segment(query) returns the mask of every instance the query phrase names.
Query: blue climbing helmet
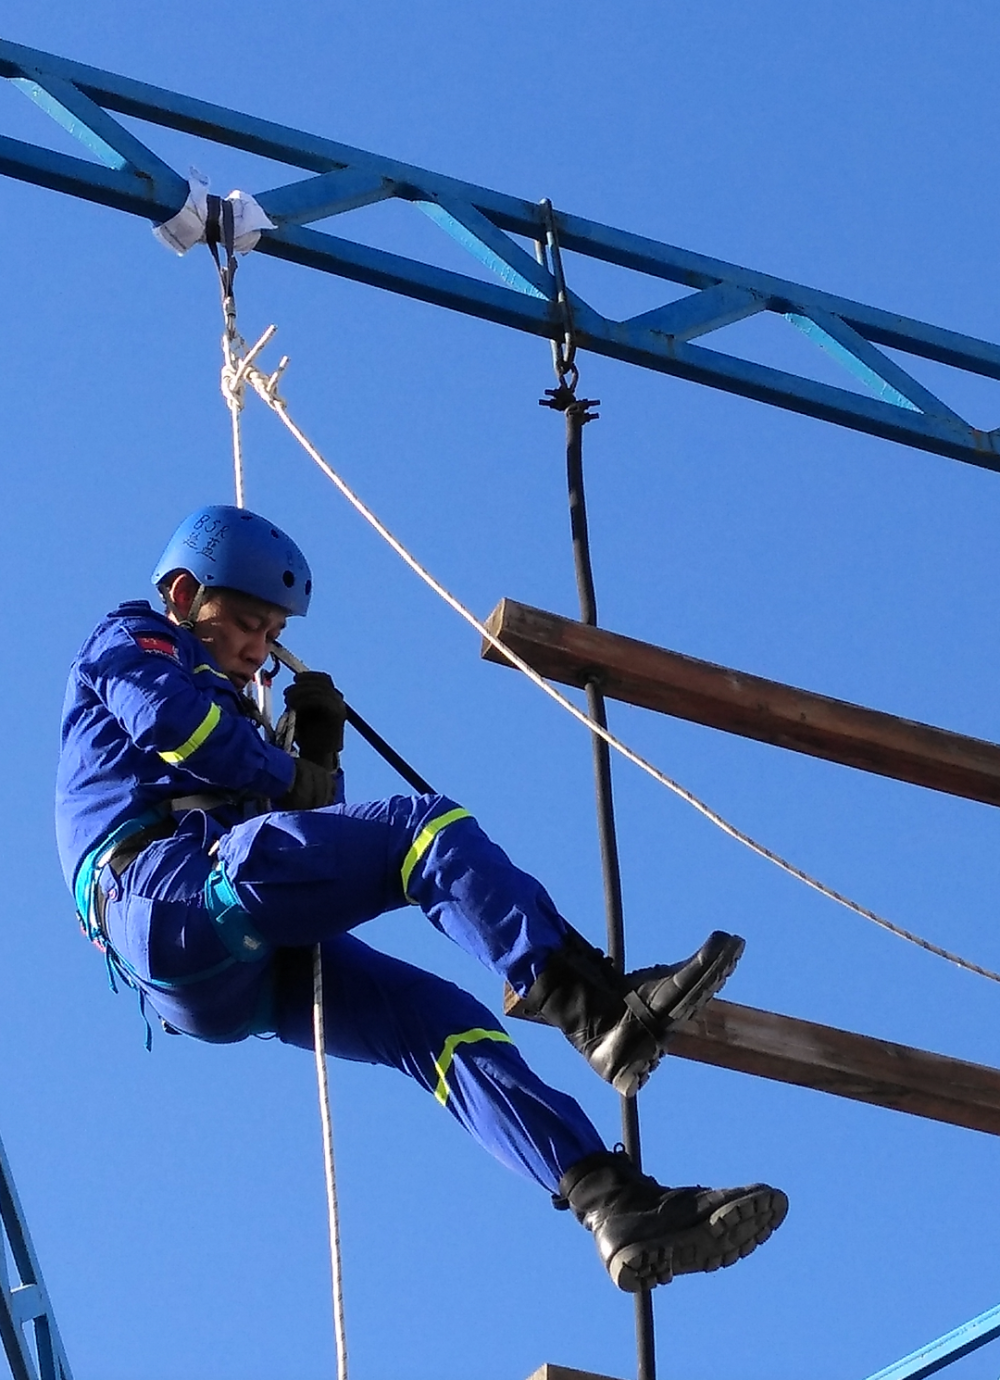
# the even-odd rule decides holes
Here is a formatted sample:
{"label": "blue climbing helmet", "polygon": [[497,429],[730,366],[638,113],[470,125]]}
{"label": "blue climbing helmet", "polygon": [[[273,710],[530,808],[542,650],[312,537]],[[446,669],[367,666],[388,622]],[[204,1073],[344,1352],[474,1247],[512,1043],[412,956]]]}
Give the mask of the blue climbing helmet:
{"label": "blue climbing helmet", "polygon": [[232,588],[283,608],[290,615],[306,615],[310,601],[312,582],[309,565],[297,545],[280,529],[261,516],[235,506],[217,505],[203,507],[190,514],[176,529],[153,572],[152,581],[156,586],[175,569],[188,571],[207,589]]}

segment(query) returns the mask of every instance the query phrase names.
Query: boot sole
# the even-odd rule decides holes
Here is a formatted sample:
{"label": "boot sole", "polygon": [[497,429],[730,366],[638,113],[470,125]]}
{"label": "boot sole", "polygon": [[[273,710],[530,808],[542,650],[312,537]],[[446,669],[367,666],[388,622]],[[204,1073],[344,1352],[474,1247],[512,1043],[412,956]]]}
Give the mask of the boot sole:
{"label": "boot sole", "polygon": [[788,1207],[787,1197],[782,1191],[763,1185],[754,1185],[745,1190],[742,1195],[720,1206],[705,1220],[692,1228],[621,1248],[606,1264],[612,1280],[619,1289],[632,1293],[670,1283],[675,1275],[714,1271],[729,1266],[746,1257],[771,1236],[784,1220]]}
{"label": "boot sole", "polygon": [[696,1014],[723,986],[734,971],[745,949],[745,941],[740,936],[730,935],[721,947],[717,955],[705,969],[698,981],[692,985],[663,1016],[667,1023],[660,1045],[650,1052],[651,1036],[642,1027],[640,1037],[645,1049],[619,1070],[612,1083],[618,1093],[627,1098],[634,1097],[658,1064],[668,1044],[672,1027]]}
{"label": "boot sole", "polygon": [[730,935],[713,961],[708,965],[699,981],[692,985],[668,1013],[669,1020],[674,1023],[682,1021],[697,1013],[722,987],[734,971],[745,949],[745,940],[736,935]]}

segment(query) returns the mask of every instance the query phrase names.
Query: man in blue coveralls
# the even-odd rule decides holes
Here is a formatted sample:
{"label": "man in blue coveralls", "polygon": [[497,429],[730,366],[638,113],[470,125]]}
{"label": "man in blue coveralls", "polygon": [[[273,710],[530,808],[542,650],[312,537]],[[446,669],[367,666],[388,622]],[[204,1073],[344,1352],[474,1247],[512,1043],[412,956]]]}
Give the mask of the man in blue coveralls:
{"label": "man in blue coveralls", "polygon": [[339,1057],[394,1066],[420,1082],[492,1155],[538,1182],[591,1231],[614,1283],[629,1292],[733,1263],[768,1238],[788,1210],[784,1193],[761,1183],[738,1189],[665,1188],[607,1147],[576,1102],[537,1079],[489,1010],[454,984],[369,948],[352,932],[368,919],[408,904],[419,906],[433,924],[510,984],[532,1015],[561,1029],[597,1072],[626,1096],[633,1095],[659,1061],[674,1025],[696,1011],[721,987],[743,952],[741,938],[716,931],[690,960],[622,975],[564,920],[541,885],[512,864],[463,807],[439,795],[403,797],[355,805],[342,804],[343,699],[325,673],[302,673],[284,694],[295,717],[296,756],[274,745],[245,691],[291,615],[305,615],[312,592],[309,565],[290,537],[257,515],[230,506],[199,509],[180,525],[153,573],[165,612],[140,601],[123,604],[100,623],[73,663],[65,703],[57,794],[57,833],[62,864],[87,934],[169,1030],[219,1044],[270,1031],[289,1044],[311,1047],[311,952],[322,944],[327,1048]]}

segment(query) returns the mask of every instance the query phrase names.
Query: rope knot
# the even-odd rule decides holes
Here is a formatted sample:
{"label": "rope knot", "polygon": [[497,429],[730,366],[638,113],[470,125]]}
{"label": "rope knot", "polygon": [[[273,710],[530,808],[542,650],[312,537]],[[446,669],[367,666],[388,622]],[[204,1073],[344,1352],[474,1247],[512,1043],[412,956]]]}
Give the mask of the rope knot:
{"label": "rope knot", "polygon": [[242,411],[245,400],[245,378],[239,366],[224,364],[221,371],[220,380],[220,387],[227,404],[231,410]]}

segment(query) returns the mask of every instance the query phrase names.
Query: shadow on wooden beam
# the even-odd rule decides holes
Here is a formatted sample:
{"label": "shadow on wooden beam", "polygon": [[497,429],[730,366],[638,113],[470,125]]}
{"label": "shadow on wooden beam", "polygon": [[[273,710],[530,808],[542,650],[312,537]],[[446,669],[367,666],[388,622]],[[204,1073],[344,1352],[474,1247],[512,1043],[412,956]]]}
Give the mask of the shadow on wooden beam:
{"label": "shadow on wooden beam", "polygon": [[[1000,1135],[1000,1070],[811,1022],[714,999],[696,1017],[677,1026],[668,1054],[831,1094],[994,1135]],[[505,1015],[524,1018],[520,1000],[508,986],[504,994]]]}
{"label": "shadow on wooden beam", "polygon": [[[488,629],[543,676],[579,688],[596,675],[605,695],[628,703],[888,777],[993,805],[1000,805],[1000,746],[715,665],[505,599],[490,616]],[[483,658],[508,665],[500,652],[484,642]]]}

